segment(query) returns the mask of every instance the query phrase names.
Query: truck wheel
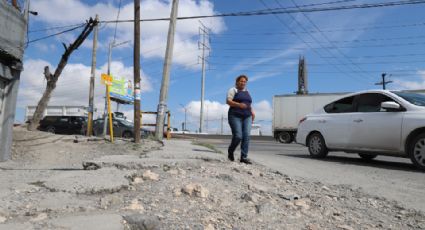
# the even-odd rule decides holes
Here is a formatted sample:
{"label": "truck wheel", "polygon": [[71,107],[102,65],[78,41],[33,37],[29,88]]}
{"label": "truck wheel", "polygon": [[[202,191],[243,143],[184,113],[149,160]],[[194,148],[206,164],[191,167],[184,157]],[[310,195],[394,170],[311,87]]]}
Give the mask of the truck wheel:
{"label": "truck wheel", "polygon": [[425,133],[421,133],[423,134],[418,135],[410,144],[408,148],[408,154],[413,164],[417,167],[422,170],[425,170]]}
{"label": "truck wheel", "polygon": [[281,143],[283,143],[288,144],[292,142],[293,140],[291,133],[287,132],[280,132],[277,137],[278,141]]}
{"label": "truck wheel", "polygon": [[308,149],[311,156],[311,157],[316,158],[323,158],[327,156],[328,152],[325,141],[322,135],[321,134],[316,132],[316,133],[311,134],[308,139],[307,144]]}
{"label": "truck wheel", "polygon": [[129,138],[133,137],[132,133],[130,132],[124,132],[122,136],[124,138]]}
{"label": "truck wheel", "polygon": [[375,154],[364,154],[360,153],[358,154],[362,159],[367,160],[371,160],[377,157],[377,155]]}
{"label": "truck wheel", "polygon": [[48,126],[46,130],[46,131],[50,133],[55,134],[55,128],[52,126]]}

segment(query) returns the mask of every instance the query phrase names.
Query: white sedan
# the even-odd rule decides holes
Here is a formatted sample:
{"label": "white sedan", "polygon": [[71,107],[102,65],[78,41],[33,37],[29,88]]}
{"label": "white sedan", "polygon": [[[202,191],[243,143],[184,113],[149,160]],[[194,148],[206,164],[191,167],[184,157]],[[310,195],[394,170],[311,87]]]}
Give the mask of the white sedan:
{"label": "white sedan", "polygon": [[350,94],[325,106],[317,111],[306,116],[300,122],[296,137],[297,143],[308,146],[310,155],[315,158],[321,158],[326,157],[329,151],[342,151],[350,153],[358,153],[363,159],[372,159],[379,155],[383,155],[403,157],[409,157],[418,168],[425,170],[425,96],[417,93],[398,91],[374,90]]}

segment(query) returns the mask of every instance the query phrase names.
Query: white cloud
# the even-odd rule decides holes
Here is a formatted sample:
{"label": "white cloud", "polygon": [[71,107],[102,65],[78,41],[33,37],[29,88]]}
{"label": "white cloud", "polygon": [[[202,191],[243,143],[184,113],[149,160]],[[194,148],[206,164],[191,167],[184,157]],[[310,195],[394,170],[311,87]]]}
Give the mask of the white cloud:
{"label": "white cloud", "polygon": [[272,115],[273,113],[271,103],[266,100],[264,100],[253,104],[253,108],[255,112],[256,116],[256,120],[264,120],[269,121],[272,119]]}
{"label": "white cloud", "polygon": [[[110,3],[97,3],[94,5],[89,5],[80,0],[66,1],[39,0],[32,3],[32,8],[39,12],[39,16],[33,18],[35,20],[43,22],[51,26],[75,24],[81,23],[98,13],[101,21],[106,20],[115,20],[118,12],[118,7]],[[193,63],[197,61],[199,54],[198,45],[198,29],[200,25],[197,19],[192,20],[181,20],[177,21],[174,48],[175,49],[173,60],[175,63],[193,67]],[[165,49],[169,23],[165,21],[160,21],[156,22],[141,22],[141,54],[147,58],[163,58],[165,54]],[[171,1],[157,0],[147,0],[141,2],[141,19],[156,18],[169,18],[171,9]],[[179,3],[178,16],[210,15],[215,14],[213,2],[205,1],[181,0]],[[122,41],[133,40],[134,37],[133,32],[134,27],[133,23],[119,23],[117,29],[117,41]],[[211,33],[220,33],[226,29],[223,18],[215,18],[200,21],[211,29]],[[120,14],[120,19],[125,20],[132,20],[134,17],[134,7],[132,2],[122,6]],[[115,23],[104,24],[107,28],[99,31],[99,37],[101,41],[106,35],[110,40],[115,28]],[[69,34],[65,34],[59,37],[64,41],[69,42],[74,39],[74,35]],[[91,48],[91,42],[86,41],[83,45],[84,48]],[[100,45],[100,48],[106,48],[106,45]],[[107,43],[110,41],[106,41],[102,43]]]}
{"label": "white cloud", "polygon": [[402,89],[411,90],[424,89],[425,87],[425,70],[421,70],[423,71],[418,71],[417,73],[419,77],[419,80],[417,81],[407,81],[400,78],[392,80],[394,81],[394,86],[390,88]]}
{"label": "white cloud", "polygon": [[[91,73],[91,67],[81,64],[69,63],[64,69],[57,83],[57,86],[53,93],[49,103],[51,105],[80,105],[87,106],[88,104],[89,90],[89,81]],[[50,66],[50,71],[53,73],[55,69],[49,62],[40,59],[34,60],[31,59],[24,62],[24,70],[21,75],[21,83],[18,96],[18,107],[23,108],[28,105],[36,105],[44,92],[46,82],[43,74],[45,65]],[[105,63],[101,68],[96,70],[95,83],[95,96],[94,100],[95,106],[98,110],[98,114],[104,110],[104,102],[105,88],[100,82],[100,74],[106,72],[107,66]],[[132,80],[133,78],[133,68],[124,66],[124,64],[120,62],[111,62],[111,73],[115,76],[123,77]],[[143,72],[141,75],[141,90],[147,92],[152,90],[149,77],[148,78]]]}
{"label": "white cloud", "polygon": [[[223,128],[225,133],[230,133],[230,130],[227,119],[227,114],[229,106],[216,101],[204,100],[204,129],[210,133],[221,133],[221,128],[222,116],[224,120]],[[256,121],[263,125],[261,129],[263,134],[271,134],[271,127],[268,122],[270,122],[272,118],[272,108],[270,102],[264,100],[259,102],[252,105],[254,110],[256,114]],[[187,110],[187,116],[188,124],[192,124],[192,130],[199,128],[200,110],[201,105],[200,101],[190,101],[185,107]],[[179,110],[183,115],[185,111],[183,108],[180,108]]]}

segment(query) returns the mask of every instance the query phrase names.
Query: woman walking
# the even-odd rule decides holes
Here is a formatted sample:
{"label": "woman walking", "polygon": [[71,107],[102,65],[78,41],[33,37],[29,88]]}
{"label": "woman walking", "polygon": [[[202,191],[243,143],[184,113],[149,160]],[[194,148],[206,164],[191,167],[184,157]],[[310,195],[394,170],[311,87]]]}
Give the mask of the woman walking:
{"label": "woman walking", "polygon": [[232,138],[231,143],[228,149],[228,158],[230,161],[234,161],[234,151],[241,142],[241,155],[240,162],[247,164],[251,164],[252,163],[248,158],[249,142],[251,127],[253,121],[255,117],[255,114],[251,106],[252,102],[252,99],[246,87],[249,78],[245,75],[241,75],[236,78],[235,86],[228,90],[226,103],[230,106],[228,113],[228,121],[231,128],[232,134]]}

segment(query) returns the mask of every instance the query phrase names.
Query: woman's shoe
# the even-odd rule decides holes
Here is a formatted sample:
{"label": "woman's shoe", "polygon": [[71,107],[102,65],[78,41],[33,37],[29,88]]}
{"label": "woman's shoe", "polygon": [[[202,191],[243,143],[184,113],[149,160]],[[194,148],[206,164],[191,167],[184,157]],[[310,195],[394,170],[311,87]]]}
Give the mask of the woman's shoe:
{"label": "woman's shoe", "polygon": [[230,161],[234,161],[234,154],[229,152],[228,154],[228,158]]}
{"label": "woman's shoe", "polygon": [[240,161],[242,163],[248,164],[252,164],[252,162],[247,158],[241,158]]}

